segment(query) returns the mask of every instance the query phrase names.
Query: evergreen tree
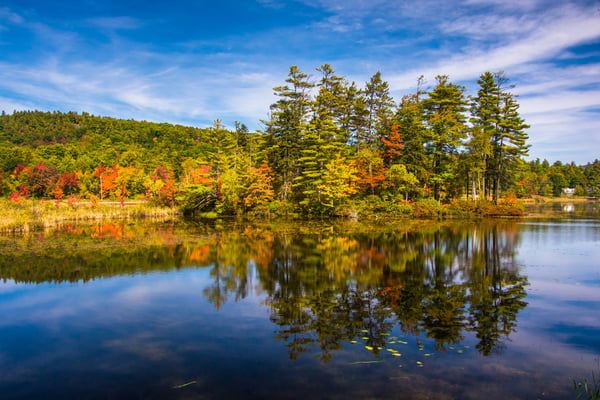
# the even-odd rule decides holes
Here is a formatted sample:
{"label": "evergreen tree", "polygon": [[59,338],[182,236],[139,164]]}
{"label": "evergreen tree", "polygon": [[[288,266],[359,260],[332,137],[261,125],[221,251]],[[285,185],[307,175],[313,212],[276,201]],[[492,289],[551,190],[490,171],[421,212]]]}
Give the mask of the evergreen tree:
{"label": "evergreen tree", "polygon": [[511,94],[507,93],[504,97],[501,113],[502,118],[499,124],[499,130],[494,142],[494,176],[495,180],[494,189],[494,201],[498,201],[501,184],[505,182],[520,165],[523,160],[519,157],[528,155],[528,150],[530,146],[526,144],[528,137],[525,131],[529,127],[519,115],[518,110],[519,106],[515,99]]}
{"label": "evergreen tree", "polygon": [[406,166],[408,172],[414,174],[420,182],[427,182],[430,172],[428,167],[430,164],[430,157],[425,148],[426,138],[426,128],[424,124],[425,117],[422,103],[419,98],[418,94],[404,96],[401,101],[393,121],[393,124],[397,126],[398,131],[402,136],[404,147],[399,156],[398,162]]}
{"label": "evergreen tree", "polygon": [[318,69],[323,75],[319,87],[319,92],[312,104],[313,108],[313,117],[302,132],[302,144],[298,161],[300,172],[299,176],[295,178],[295,187],[299,188],[303,198],[300,204],[304,205],[310,211],[320,210],[323,203],[321,186],[323,182],[324,165],[342,150],[345,139],[335,121],[336,115],[341,115],[339,111],[341,88],[341,78],[335,76],[330,66],[326,64]]}
{"label": "evergreen tree", "polygon": [[514,96],[507,90],[512,87],[508,84],[509,79],[501,72],[492,73],[486,72],[480,76],[478,83],[480,87],[471,107],[472,116],[471,121],[477,134],[490,139],[491,149],[487,149],[483,155],[486,172],[483,185],[486,197],[493,193],[493,198],[497,202],[502,184],[505,183],[510,173],[514,173],[520,156],[528,155],[527,134],[523,131],[529,127],[520,117],[518,113],[518,104]]}
{"label": "evergreen tree", "polygon": [[487,140],[491,145],[492,141],[496,141],[501,117],[502,86],[506,81],[500,73],[484,72],[478,81],[480,87],[471,105],[471,117],[470,121],[474,127],[471,131],[472,139],[468,146],[470,155],[480,159],[473,159],[474,163],[479,167],[482,162],[484,171],[482,171],[478,168],[473,172],[472,179],[480,182],[483,190],[482,195],[487,198],[490,194],[491,184],[493,180],[492,169],[493,155],[488,146],[482,141]]}
{"label": "evergreen tree", "polygon": [[386,129],[393,114],[392,108],[394,104],[393,98],[389,95],[389,84],[381,79],[381,73],[377,71],[366,84],[365,94],[364,92],[366,106],[368,110],[366,136],[364,140],[368,146],[379,145],[378,140]]}
{"label": "evergreen tree", "polygon": [[214,127],[210,127],[211,133],[209,142],[212,146],[213,151],[210,157],[210,160],[213,166],[216,176],[218,177],[233,164],[233,159],[232,154],[236,145],[235,140],[231,132],[225,129],[225,127],[218,118],[214,122]]}
{"label": "evergreen tree", "polygon": [[281,197],[286,200],[291,192],[294,179],[300,174],[297,163],[300,156],[300,148],[301,132],[305,127],[311,104],[310,89],[315,86],[308,79],[308,75],[304,73],[296,66],[291,66],[286,82],[290,85],[279,86],[274,88],[275,93],[280,99],[275,103],[271,105],[271,120],[266,123],[268,137],[264,143],[268,146],[267,153],[270,162],[276,175],[279,179]]}
{"label": "evergreen tree", "polygon": [[492,149],[490,139],[491,132],[483,127],[478,125],[473,125],[469,131],[470,140],[466,144],[466,152],[464,156],[463,166],[462,170],[466,173],[466,189],[467,197],[470,190],[473,200],[480,194],[485,193],[486,180],[485,178],[489,159],[492,154]]}
{"label": "evergreen tree", "polygon": [[466,132],[467,128],[465,124],[466,118],[464,114],[466,110],[466,102],[464,94],[465,88],[450,82],[447,75],[436,76],[437,85],[423,102],[428,127],[426,148],[432,157],[432,171],[434,175],[432,179],[435,199],[439,201],[441,197],[441,190],[444,185],[450,184],[452,180],[456,178],[454,165],[459,147],[462,143],[461,139],[466,138]]}
{"label": "evergreen tree", "polygon": [[584,170],[584,174],[586,178],[588,187],[590,191],[589,195],[590,194],[596,197],[600,197],[600,160],[596,159],[593,163],[589,163],[585,166]]}

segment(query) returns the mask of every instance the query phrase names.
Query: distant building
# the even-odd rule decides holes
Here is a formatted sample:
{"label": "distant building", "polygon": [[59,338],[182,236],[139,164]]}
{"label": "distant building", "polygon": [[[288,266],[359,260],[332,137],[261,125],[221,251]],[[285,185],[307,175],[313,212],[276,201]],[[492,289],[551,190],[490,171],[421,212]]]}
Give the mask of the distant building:
{"label": "distant building", "polygon": [[574,195],[576,191],[576,189],[574,188],[562,188],[562,193],[566,195]]}

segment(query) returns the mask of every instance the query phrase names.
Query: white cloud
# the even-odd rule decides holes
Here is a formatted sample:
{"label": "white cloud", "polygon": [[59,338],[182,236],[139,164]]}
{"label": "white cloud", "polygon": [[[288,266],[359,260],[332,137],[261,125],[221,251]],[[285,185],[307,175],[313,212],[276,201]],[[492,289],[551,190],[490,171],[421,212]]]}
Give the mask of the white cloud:
{"label": "white cloud", "polygon": [[567,111],[575,109],[582,109],[596,107],[600,107],[600,90],[578,91],[572,91],[567,90],[563,91],[555,91],[550,94],[536,96],[524,97],[519,99],[520,106],[520,112],[524,114],[547,113],[555,113],[559,111]]}
{"label": "white cloud", "polygon": [[4,7],[0,8],[0,21],[5,20],[11,23],[16,24],[21,24],[25,21],[24,20],[19,14],[13,12],[7,7]]}
{"label": "white cloud", "polygon": [[492,37],[495,39],[507,40],[508,36],[501,37],[497,35],[510,35],[511,38],[518,34],[529,33],[541,24],[539,20],[528,15],[522,15],[518,16],[490,14],[491,15],[469,16],[464,16],[455,20],[443,22],[440,27],[443,33],[458,34],[469,37],[472,39],[483,39]]}
{"label": "white cloud", "polygon": [[475,48],[446,60],[441,61],[434,67],[414,70],[402,73],[389,79],[392,90],[405,89],[414,86],[415,77],[423,74],[429,78],[439,74],[449,74],[452,79],[457,80],[476,79],[482,72],[503,70],[529,63],[535,63],[555,57],[570,47],[596,39],[600,38],[600,24],[597,17],[586,13],[582,10],[564,9],[559,17],[540,26],[528,36],[522,39],[485,50]]}
{"label": "white cloud", "polygon": [[529,11],[535,9],[537,6],[547,4],[550,0],[466,0],[464,4],[471,5],[491,5],[505,9],[516,9],[520,10]]}
{"label": "white cloud", "polygon": [[[254,33],[235,33],[213,39],[202,36],[191,37],[188,43],[162,43],[161,49],[171,48],[163,53],[152,52],[153,44],[128,40],[128,30],[146,28],[147,22],[126,16],[87,19],[84,23],[109,32],[110,41],[97,47],[79,34],[25,19],[7,8],[0,8],[0,24],[19,23],[36,35],[42,46],[31,50],[38,53],[36,57],[20,63],[0,61],[0,105],[8,111],[33,108],[84,111],[102,115],[204,126],[219,117],[229,126],[237,119],[252,128],[266,117],[270,104],[275,100],[271,88],[284,83],[289,65],[307,66],[304,72],[316,74],[313,67],[329,62],[338,72],[361,85],[375,72],[382,71],[399,101],[401,95],[415,86],[417,77],[424,74],[431,84],[436,74],[449,74],[452,81],[474,85],[481,72],[503,70],[518,85],[514,92],[520,95],[521,111],[531,125],[532,142],[560,145],[561,130],[568,129],[568,122],[584,128],[588,135],[597,127],[586,110],[598,107],[597,96],[600,83],[600,63],[561,67],[558,63],[575,63],[574,47],[600,39],[600,25],[596,8],[587,4],[538,1],[472,0],[460,3],[435,0],[420,2],[389,0],[297,0],[317,10],[325,10],[318,21]],[[286,1],[259,0],[267,8],[282,6]],[[557,120],[554,126],[543,121]],[[438,46],[429,47],[433,40]]]}

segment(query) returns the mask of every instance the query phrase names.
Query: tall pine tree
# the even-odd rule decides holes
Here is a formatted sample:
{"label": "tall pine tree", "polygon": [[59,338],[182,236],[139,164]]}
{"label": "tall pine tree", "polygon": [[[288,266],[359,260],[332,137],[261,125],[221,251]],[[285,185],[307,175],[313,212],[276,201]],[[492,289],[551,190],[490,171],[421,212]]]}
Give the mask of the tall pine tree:
{"label": "tall pine tree", "polygon": [[310,89],[315,86],[308,80],[308,75],[304,73],[296,66],[291,66],[286,81],[288,85],[280,86],[273,89],[279,98],[277,102],[271,105],[271,120],[267,122],[267,137],[264,142],[267,147],[266,151],[275,174],[279,179],[279,190],[282,199],[287,200],[291,193],[294,180],[299,174],[298,160],[300,156],[301,144],[301,133],[305,128],[311,105]]}
{"label": "tall pine tree", "polygon": [[447,75],[436,76],[437,85],[423,102],[428,128],[426,148],[432,157],[432,171],[434,175],[432,179],[435,199],[439,201],[441,196],[442,187],[451,184],[456,177],[454,165],[458,151],[462,139],[466,138],[466,118],[464,114],[467,105],[464,94],[465,88],[450,82]]}
{"label": "tall pine tree", "polygon": [[[478,81],[480,87],[476,96],[473,100],[471,107],[472,134],[480,137],[473,136],[469,146],[472,154],[479,154],[482,158],[479,162],[485,164],[485,174],[482,178],[485,197],[492,196],[497,201],[502,187],[508,175],[518,163],[519,157],[527,155],[529,146],[525,144],[528,137],[525,131],[528,127],[520,117],[518,113],[518,104],[515,98],[509,91],[508,79],[503,72],[484,72]],[[489,140],[489,146],[484,144],[483,140]]]}

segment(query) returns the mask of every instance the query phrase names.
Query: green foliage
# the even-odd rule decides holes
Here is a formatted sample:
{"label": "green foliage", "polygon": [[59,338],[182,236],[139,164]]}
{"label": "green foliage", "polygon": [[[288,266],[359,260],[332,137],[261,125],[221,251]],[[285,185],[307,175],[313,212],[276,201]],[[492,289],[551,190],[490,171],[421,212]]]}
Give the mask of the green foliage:
{"label": "green foliage", "polygon": [[413,216],[417,218],[430,217],[434,217],[439,216],[442,211],[440,204],[436,200],[432,199],[420,199],[413,204]]}
{"label": "green foliage", "polygon": [[[418,79],[416,93],[404,97],[396,108],[387,84],[378,72],[361,88],[338,75],[328,63],[317,68],[321,79],[316,83],[296,66],[291,66],[284,84],[273,89],[277,97],[265,126],[265,132],[249,132],[244,124],[236,121],[234,129],[227,129],[219,119],[205,129],[69,113],[19,112],[0,116],[0,194],[17,202],[28,197],[57,199],[77,195],[84,199],[112,200],[145,199],[155,204],[182,208],[188,212],[215,212],[219,214],[292,215],[405,215],[414,211],[416,216],[452,214],[521,214],[519,207],[499,200],[505,193],[514,193],[519,197],[562,194],[564,187],[576,188],[577,195],[598,195],[600,191],[600,161],[583,166],[535,161],[526,163],[521,159],[528,151],[526,125],[519,113],[516,98],[507,91],[506,79],[502,73],[484,73],[478,82],[480,87],[468,110],[464,87],[455,84],[445,75],[436,77],[436,86],[428,92],[421,91],[422,77]],[[475,205],[455,201],[465,197],[480,201]],[[437,210],[430,197],[445,205]],[[493,199],[497,207],[482,201]]]}
{"label": "green foliage", "polygon": [[289,201],[283,200],[274,200],[268,204],[267,208],[270,214],[277,216],[283,216],[288,217],[293,216],[295,212],[295,208],[293,203]]}
{"label": "green foliage", "polygon": [[370,195],[356,201],[356,210],[359,215],[364,216],[370,217],[375,216],[381,216],[386,214],[386,202],[379,196],[374,195]]}
{"label": "green foliage", "polygon": [[404,200],[401,196],[393,197],[385,200],[385,209],[386,213],[396,216],[406,216],[413,215],[414,209],[412,205]]}

